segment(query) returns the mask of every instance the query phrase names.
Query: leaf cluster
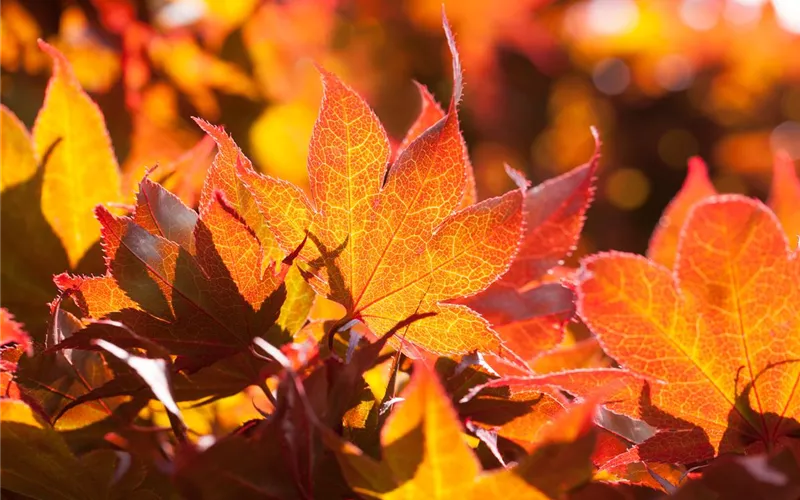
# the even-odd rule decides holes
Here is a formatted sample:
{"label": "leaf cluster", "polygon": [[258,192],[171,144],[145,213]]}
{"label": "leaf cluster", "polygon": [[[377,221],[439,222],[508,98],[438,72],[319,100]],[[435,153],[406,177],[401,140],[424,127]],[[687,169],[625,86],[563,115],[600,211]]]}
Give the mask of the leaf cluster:
{"label": "leaf cluster", "polygon": [[[714,192],[700,159],[691,160],[687,180],[654,234],[647,257],[611,251],[584,257],[575,269],[564,264],[575,249],[593,194],[601,144],[586,164],[533,188],[518,172],[506,168],[516,188],[497,198],[479,200],[458,119],[463,77],[454,37],[443,20],[453,58],[454,92],[446,110],[420,85],[421,115],[394,147],[367,102],[334,75],[320,68],[324,95],[308,153],[309,191],[259,172],[222,127],[195,120],[218,149],[193,208],[145,174],[130,205],[124,205],[117,165],[100,111],[80,86],[63,54],[44,42],[39,45],[54,61],[53,77],[31,136],[9,109],[3,108],[2,161],[20,172],[3,180],[3,307],[0,311],[2,398],[2,489],[12,498],[499,498],[704,498],[748,494],[750,498],[796,498],[800,490],[797,453],[800,448],[800,260],[798,256],[800,186],[790,159],[778,156],[770,203]],[[35,307],[52,276],[58,291],[46,316]],[[32,232],[27,243],[13,237],[26,223]],[[62,267],[55,272],[36,261],[44,257]],[[102,252],[103,270],[91,269]]]}

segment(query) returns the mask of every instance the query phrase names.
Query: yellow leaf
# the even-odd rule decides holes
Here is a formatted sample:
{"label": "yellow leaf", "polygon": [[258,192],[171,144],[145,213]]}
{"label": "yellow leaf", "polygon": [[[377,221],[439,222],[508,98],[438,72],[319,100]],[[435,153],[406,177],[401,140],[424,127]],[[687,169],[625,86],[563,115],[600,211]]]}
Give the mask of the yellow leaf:
{"label": "yellow leaf", "polygon": [[3,166],[0,170],[0,189],[4,190],[14,185],[20,184],[33,176],[36,170],[36,162],[30,136],[24,125],[19,120],[8,108],[0,104],[2,134],[0,136],[0,162]]}
{"label": "yellow leaf", "polygon": [[44,103],[34,125],[33,138],[36,155],[45,165],[41,204],[43,214],[65,247],[71,267],[75,267],[86,252],[100,237],[100,227],[94,219],[92,210],[96,204],[120,201],[120,176],[116,159],[101,111],[81,87],[65,57],[57,49],[40,40],[39,45],[54,61],[53,75],[48,85]]}

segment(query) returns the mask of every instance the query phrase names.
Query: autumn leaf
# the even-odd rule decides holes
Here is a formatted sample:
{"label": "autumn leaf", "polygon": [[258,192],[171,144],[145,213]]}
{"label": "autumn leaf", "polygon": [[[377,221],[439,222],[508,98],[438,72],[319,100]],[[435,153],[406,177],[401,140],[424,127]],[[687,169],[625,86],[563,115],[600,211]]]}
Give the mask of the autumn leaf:
{"label": "autumn leaf", "polygon": [[[464,495],[468,498],[480,498],[494,495],[501,491],[517,498],[545,498],[568,490],[585,480],[591,469],[584,464],[594,439],[588,439],[589,448],[574,442],[584,438],[591,425],[592,409],[578,407],[574,412],[565,412],[553,422],[542,445],[513,468],[497,471],[484,471],[466,442],[458,418],[436,376],[421,363],[416,363],[410,383],[381,431],[382,459],[379,463],[351,444],[326,433],[325,440],[336,454],[346,478],[356,493],[371,498],[451,498]],[[557,471],[546,466],[546,459],[556,463],[557,450],[568,456],[561,465],[572,464]],[[561,442],[573,443],[569,450],[548,446]],[[588,451],[582,460],[581,454]]]}
{"label": "autumn leaf", "polygon": [[272,270],[261,274],[261,250],[258,239],[219,193],[200,217],[157,184],[145,178],[140,186],[136,211],[132,218],[115,216],[98,206],[97,216],[103,228],[104,246],[109,272],[106,276],[86,278],[62,275],[55,280],[61,289],[72,294],[86,315],[99,319],[121,311],[121,321],[138,333],[160,343],[176,355],[208,357],[218,359],[248,347],[250,338],[263,332],[274,322],[283,299],[282,274],[274,275]]}
{"label": "autumn leaf", "polygon": [[[102,226],[108,273],[99,277],[60,275],[55,281],[63,293],[72,297],[87,317],[96,320],[106,318],[120,322],[127,328],[109,328],[104,324],[93,325],[60,344],[60,348],[92,348],[94,339],[101,338],[121,347],[143,347],[142,339],[159,344],[178,357],[173,370],[191,373],[223,359],[228,359],[212,368],[218,379],[189,378],[189,386],[196,384],[188,393],[196,397],[230,395],[257,381],[262,362],[250,363],[235,356],[246,351],[253,336],[267,335],[277,320],[285,295],[283,280],[290,261],[262,269],[263,254],[259,239],[218,189],[199,215],[158,184],[146,178],[141,183],[134,214],[129,217],[114,216],[99,206],[96,214]],[[82,397],[79,402],[131,392],[141,386],[136,379],[118,378]]]}
{"label": "autumn leaf", "polygon": [[42,108],[37,116],[32,135],[36,156],[40,160],[47,156],[41,199],[42,213],[65,247],[71,267],[76,267],[81,258],[100,236],[97,226],[91,215],[93,207],[100,203],[121,201],[120,177],[116,158],[105,125],[102,113],[91,99],[81,88],[66,58],[56,49],[41,40],[38,45],[53,59],[54,68]]}
{"label": "autumn leaf", "polygon": [[674,265],[681,230],[690,211],[697,202],[716,194],[716,191],[709,178],[706,164],[698,157],[689,158],[687,176],[680,191],[672,200],[664,211],[656,229],[652,234],[647,253],[648,257],[655,262],[670,268]]}
{"label": "autumn leaf", "polygon": [[0,180],[0,189],[4,190],[27,180],[35,174],[37,163],[32,146],[30,135],[25,127],[15,115],[4,105],[0,104],[0,115],[3,133],[0,139],[0,162],[7,167],[2,169]]}
{"label": "autumn leaf", "polygon": [[[272,261],[279,261],[286,256],[269,228],[267,221],[261,214],[253,197],[236,175],[237,169],[252,169],[252,165],[233,140],[221,127],[217,127],[196,118],[197,123],[217,145],[218,152],[208,173],[200,197],[201,212],[209,204],[215,190],[221,191],[236,210],[243,218],[249,227],[253,228],[261,245],[263,257],[262,267],[267,265]],[[273,334],[278,335],[278,330],[282,330],[284,336],[296,334],[306,321],[315,296],[313,291],[303,278],[296,266],[292,266],[288,271],[285,278],[286,298],[279,317],[273,329]]]}
{"label": "autumn leaf", "polygon": [[309,243],[300,255],[308,279],[317,292],[345,306],[349,319],[363,320],[376,335],[384,333],[400,320],[416,312],[436,312],[436,316],[416,323],[400,336],[412,344],[438,354],[501,350],[498,336],[481,317],[463,305],[443,304],[445,300],[472,294],[484,289],[507,269],[517,248],[522,220],[522,193],[520,189],[455,212],[463,198],[466,167],[456,109],[461,93],[461,75],[456,49],[453,43],[455,89],[447,115],[409,145],[387,171],[390,150],[384,129],[364,101],[333,75],[321,69],[325,95],[311,141],[308,163],[311,201],[292,186],[243,168],[239,171],[285,252],[297,245],[308,233]]}
{"label": "autumn leaf", "polygon": [[[698,156],[689,159],[687,176],[680,191],[673,199],[665,210],[651,238],[647,254],[649,258],[656,262],[671,268],[674,264],[681,230],[690,211],[696,203],[717,194],[709,179],[707,166]],[[797,220],[797,209],[800,198],[800,183],[795,170],[794,163],[786,153],[780,152],[774,158],[772,185],[768,204],[780,221],[790,239],[800,233]]]}
{"label": "autumn leaf", "polygon": [[[421,107],[420,112],[402,140],[397,150],[393,152],[392,161],[396,160],[409,145],[446,116],[438,102],[426,87],[418,82],[414,82],[420,95]],[[465,168],[466,173],[464,187],[464,193],[459,208],[465,208],[474,204],[478,201],[473,167],[469,158],[466,143],[462,140],[464,150]]]}
{"label": "autumn leaf", "polygon": [[595,130],[595,153],[589,162],[529,190],[525,194],[524,209],[525,217],[523,239],[518,253],[508,271],[486,290],[461,302],[480,313],[491,322],[508,348],[529,363],[544,352],[556,346],[562,339],[565,325],[574,315],[574,296],[572,291],[547,278],[573,252],[582,229],[585,216],[594,194],[594,180],[600,157],[600,143]]}
{"label": "autumn leaf", "polygon": [[[584,278],[579,287],[579,313],[598,338],[607,353],[628,370],[645,378],[627,383],[626,394],[617,394],[612,409],[641,419],[661,430],[637,449],[641,457],[664,462],[690,463],[728,452],[742,453],[792,444],[798,425],[798,395],[794,388],[800,379],[800,366],[797,362],[798,300],[798,258],[789,248],[787,237],[774,214],[760,202],[738,195],[712,197],[694,205],[681,232],[674,271],[635,255],[620,253],[601,254],[585,259],[581,271]],[[576,392],[594,376],[591,371],[577,376]]]}

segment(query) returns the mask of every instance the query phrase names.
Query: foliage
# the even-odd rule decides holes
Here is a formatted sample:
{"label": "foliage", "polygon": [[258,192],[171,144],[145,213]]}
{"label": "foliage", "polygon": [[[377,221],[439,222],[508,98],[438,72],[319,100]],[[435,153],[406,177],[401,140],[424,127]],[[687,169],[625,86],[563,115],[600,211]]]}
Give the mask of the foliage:
{"label": "foliage", "polygon": [[[2,305],[0,323],[2,493],[12,498],[454,498],[641,498],[730,496],[733,486],[755,498],[795,498],[798,494],[800,434],[800,257],[800,183],[788,156],[777,156],[769,204],[740,195],[716,194],[701,159],[691,159],[687,178],[652,237],[647,256],[607,251],[582,258],[577,269],[564,264],[576,247],[595,189],[601,145],[594,128],[595,152],[585,164],[532,188],[520,172],[505,168],[517,188],[481,201],[458,117],[463,70],[447,18],[442,19],[453,62],[453,91],[445,111],[423,85],[417,84],[422,110],[401,141],[392,141],[366,101],[331,72],[318,66],[324,92],[308,150],[308,189],[259,171],[223,127],[195,118],[207,137],[188,147],[170,166],[121,171],[102,114],[61,50],[41,40],[38,47],[53,60],[53,74],[31,135],[12,111],[2,106]],[[163,69],[198,108],[217,110],[210,87],[252,97],[254,84],[230,66],[198,53],[187,39],[154,36],[150,57],[169,66],[162,43],[202,60],[210,75],[178,65]],[[136,84],[126,97],[137,102]]]}

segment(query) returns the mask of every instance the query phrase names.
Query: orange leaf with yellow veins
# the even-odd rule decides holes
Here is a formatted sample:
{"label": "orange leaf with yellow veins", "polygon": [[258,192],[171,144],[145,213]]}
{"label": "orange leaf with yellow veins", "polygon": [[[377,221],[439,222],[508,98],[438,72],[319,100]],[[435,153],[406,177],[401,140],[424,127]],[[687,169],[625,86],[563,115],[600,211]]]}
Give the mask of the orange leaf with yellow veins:
{"label": "orange leaf with yellow veins", "polygon": [[[263,179],[270,179],[257,176],[250,161],[241,151],[234,141],[223,129],[196,118],[196,122],[217,144],[218,152],[208,172],[200,198],[200,212],[202,216],[213,199],[215,191],[223,193],[227,201],[253,231],[260,242],[264,260],[259,264],[263,270],[274,261],[281,261],[286,256],[269,226],[271,219],[263,218],[253,197],[237,175],[237,171],[241,173],[243,178],[255,177],[257,182]],[[307,318],[314,299],[314,292],[305,281],[297,268],[293,266],[286,275],[286,300],[281,310],[281,315],[275,327],[283,330],[290,335],[295,334],[302,326]],[[290,183],[275,181],[276,186],[287,189],[286,194],[292,198],[283,205],[289,209],[293,206],[292,201],[303,204],[303,193]],[[295,213],[287,213],[287,221],[297,221]],[[308,213],[307,207],[301,206],[301,217]],[[287,253],[295,249],[289,245]]]}
{"label": "orange leaf with yellow veins", "polygon": [[640,446],[640,456],[660,461],[686,463],[707,459],[724,452],[740,452],[791,444],[800,418],[800,336],[800,289],[797,285],[800,272],[797,255],[790,250],[787,238],[774,214],[760,202],[738,195],[712,197],[695,205],[681,231],[674,271],[635,255],[618,253],[601,254],[584,260],[579,288],[579,314],[598,338],[605,351],[627,369],[654,382],[630,384],[628,396],[617,398],[614,410],[642,419],[662,431]]}
{"label": "orange leaf with yellow veins", "polygon": [[[577,406],[559,414],[543,433],[543,441],[532,453],[510,469],[485,472],[465,440],[459,420],[436,376],[420,362],[415,365],[411,381],[402,394],[403,400],[396,404],[381,432],[382,459],[379,463],[351,444],[333,437],[332,432],[324,437],[336,454],[345,477],[356,493],[369,498],[429,498],[434,499],[457,498],[491,498],[501,492],[515,498],[545,499],[560,495],[589,478],[591,471],[589,460],[595,441],[589,432],[595,406]],[[550,469],[557,462],[558,467]]]}
{"label": "orange leaf with yellow veins", "polygon": [[201,213],[213,202],[215,190],[221,191],[227,200],[258,234],[261,239],[262,235],[270,232],[259,229],[261,217],[251,196],[236,176],[237,164],[252,170],[252,164],[222,127],[215,126],[201,119],[195,118],[195,121],[201,129],[209,135],[217,145],[218,151],[208,172],[201,192],[199,205]]}
{"label": "orange leaf with yellow veins", "polygon": [[100,276],[77,276],[64,273],[54,276],[53,280],[60,291],[78,291],[72,297],[86,316],[97,319],[105,317],[112,313],[128,309],[140,309],[136,302],[131,299],[119,286],[111,274]]}
{"label": "orange leaf with yellow veins", "polygon": [[772,186],[768,204],[781,222],[793,248],[797,248],[800,240],[800,181],[797,175],[794,162],[788,154],[781,152],[774,159]]}
{"label": "orange leaf with yellow veins", "polygon": [[[445,117],[445,113],[437,101],[424,85],[414,82],[420,94],[421,103],[422,103],[420,112],[416,119],[407,132],[395,154],[395,159],[412,142],[443,118]],[[459,208],[464,208],[477,202],[477,196],[474,173],[473,167],[469,158],[465,141],[464,144],[464,149],[466,172],[463,197]]]}
{"label": "orange leaf with yellow veins", "polygon": [[100,236],[92,211],[95,205],[108,202],[117,202],[121,200],[120,186],[121,182],[117,162],[101,111],[80,86],[66,58],[59,51],[43,41],[39,41],[40,48],[53,58],[53,75],[49,82],[43,106],[36,119],[32,134],[36,155],[45,165],[41,202],[42,211],[45,218],[63,243],[67,253],[71,267],[76,267],[81,258]]}
{"label": "orange leaf with yellow veins", "polygon": [[[298,244],[308,230],[308,242],[300,256],[309,280],[318,292],[345,306],[350,319],[361,319],[379,336],[399,321],[416,312],[437,312],[436,316],[416,322],[400,336],[412,344],[438,354],[458,354],[477,350],[498,352],[501,343],[486,321],[465,306],[440,303],[483,290],[507,269],[517,249],[522,222],[522,189],[457,211],[464,192],[466,162],[456,109],[462,91],[460,66],[451,33],[445,23],[454,57],[455,89],[447,115],[409,144],[387,171],[390,149],[383,127],[365,102],[353,91],[328,72],[321,70],[324,92],[321,110],[311,138],[308,166],[312,204],[297,196],[297,191],[273,179],[240,169],[241,176],[250,189],[285,252]],[[510,173],[522,185],[519,174]]]}
{"label": "orange leaf with yellow veins", "polygon": [[681,189],[666,208],[651,238],[647,254],[649,258],[655,262],[671,268],[675,261],[681,229],[692,207],[698,202],[716,194],[715,189],[709,180],[707,166],[700,157],[691,157],[688,163],[688,174]]}
{"label": "orange leaf with yellow veins", "polygon": [[[277,277],[273,272],[261,273],[261,264],[263,259],[261,246],[253,231],[240,220],[238,215],[227,203],[222,194],[218,192],[215,199],[205,209],[196,232],[199,264],[212,276],[226,276],[226,270],[236,288],[234,293],[239,293],[256,311],[268,296],[279,286],[284,276]],[[224,268],[214,269],[223,264]]]}
{"label": "orange leaf with yellow veins", "polygon": [[4,190],[9,187],[24,182],[35,174],[37,165],[30,136],[27,130],[20,120],[4,105],[0,104],[0,115],[3,133],[0,137],[0,163],[5,166],[0,171],[0,190]]}

